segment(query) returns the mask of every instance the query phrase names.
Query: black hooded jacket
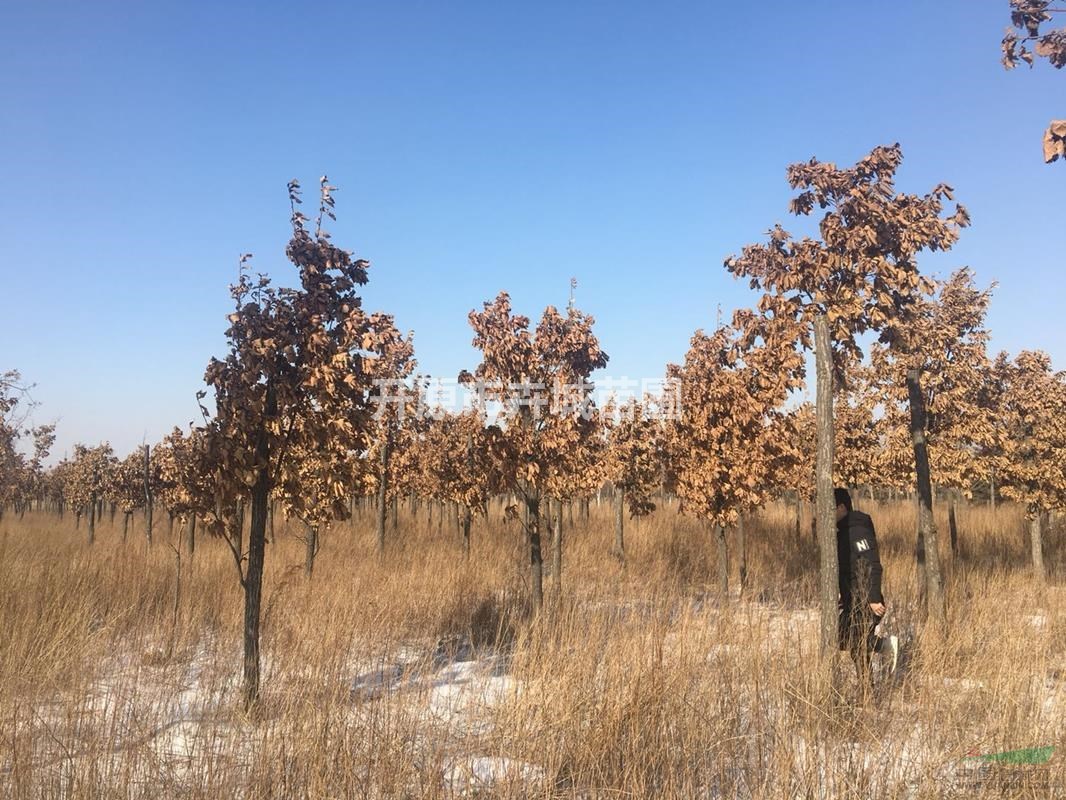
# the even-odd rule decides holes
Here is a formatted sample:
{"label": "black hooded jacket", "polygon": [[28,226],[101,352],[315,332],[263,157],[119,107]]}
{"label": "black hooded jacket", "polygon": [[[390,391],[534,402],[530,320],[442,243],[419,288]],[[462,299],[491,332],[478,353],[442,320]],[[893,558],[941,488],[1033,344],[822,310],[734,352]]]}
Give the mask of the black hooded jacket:
{"label": "black hooded jacket", "polygon": [[837,523],[837,537],[839,572],[839,588],[842,601],[847,607],[854,600],[865,598],[867,603],[884,603],[881,589],[882,569],[874,527],[870,516],[862,512],[853,510]]}

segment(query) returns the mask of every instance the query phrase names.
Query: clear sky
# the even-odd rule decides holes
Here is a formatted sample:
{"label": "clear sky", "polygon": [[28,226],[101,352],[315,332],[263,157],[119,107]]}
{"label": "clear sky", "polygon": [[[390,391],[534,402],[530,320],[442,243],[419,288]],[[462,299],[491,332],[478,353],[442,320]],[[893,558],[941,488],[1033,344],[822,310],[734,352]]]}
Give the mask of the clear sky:
{"label": "clear sky", "polygon": [[78,441],[110,440],[120,454],[197,417],[196,393],[209,356],[223,353],[229,290],[241,251],[255,253],[254,266],[284,282],[293,276],[282,252],[289,232],[285,182],[298,176],[310,197],[322,172],[338,187],[334,242],[372,261],[365,306],[394,313],[401,328],[413,330],[421,370],[450,377],[477,364],[466,313],[505,288],[521,312],[536,316],[547,303],[566,305],[569,277],[578,277],[577,304],[595,315],[612,376],[653,377],[682,356],[693,331],[755,298],[722,268],[723,259],[787,218],[786,164],[812,157],[849,164],[875,145],[900,141],[905,152],[899,188],[922,193],[942,180],[953,185],[974,220],[954,252],[923,262],[932,274],[969,264],[982,284],[999,281],[989,320],[996,349],[1042,348],[1066,368],[1063,281],[1065,165],[1043,165],[1039,141],[1049,119],[1066,115],[1066,76],[1044,64],[1008,73],[999,65],[999,41],[1009,18],[1007,0],[856,2],[351,2],[34,2],[6,3],[0,34],[0,142],[5,186],[0,198],[0,369],[17,368],[36,385],[37,421],[59,420],[58,456]]}

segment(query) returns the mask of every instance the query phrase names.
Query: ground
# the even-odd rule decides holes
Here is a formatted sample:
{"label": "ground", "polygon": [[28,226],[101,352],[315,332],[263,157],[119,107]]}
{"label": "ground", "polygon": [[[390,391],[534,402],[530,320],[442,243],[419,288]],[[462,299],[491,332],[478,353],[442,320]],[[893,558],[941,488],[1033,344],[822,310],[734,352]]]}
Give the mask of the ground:
{"label": "ground", "polygon": [[[924,626],[917,608],[911,504],[865,504],[879,528],[894,630],[906,644],[901,669],[864,695],[845,656],[823,671],[816,653],[815,552],[806,518],[797,531],[790,506],[772,506],[748,522],[747,584],[719,597],[712,535],[667,503],[647,519],[629,522],[625,564],[611,557],[613,514],[594,502],[590,520],[566,528],[563,581],[558,594],[549,579],[545,611],[531,618],[521,534],[496,505],[474,528],[473,553],[465,561],[452,525],[403,509],[383,559],[375,554],[371,512],[327,531],[312,580],[305,577],[298,525],[281,525],[267,553],[263,699],[247,714],[239,703],[241,595],[230,555],[221,543],[202,539],[190,556],[179,532],[157,522],[155,544],[147,549],[138,524],[123,543],[120,522],[100,525],[92,548],[71,519],[37,511],[0,520],[0,797],[178,797],[825,797],[1066,796],[1066,613],[1061,526],[1048,533],[1049,588],[1041,590],[1028,575],[1024,521],[1015,508],[963,507],[958,557],[945,552],[949,629],[941,634]],[[1046,765],[982,761],[976,755],[1053,745]]]}

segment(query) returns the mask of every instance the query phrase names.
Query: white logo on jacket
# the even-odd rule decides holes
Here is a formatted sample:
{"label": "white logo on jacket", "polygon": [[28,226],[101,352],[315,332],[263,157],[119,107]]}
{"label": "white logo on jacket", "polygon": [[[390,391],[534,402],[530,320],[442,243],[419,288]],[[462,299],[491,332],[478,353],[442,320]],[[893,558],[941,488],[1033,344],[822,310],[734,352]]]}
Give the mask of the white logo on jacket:
{"label": "white logo on jacket", "polygon": [[868,541],[864,538],[856,541],[855,545],[857,552],[867,552],[870,548]]}

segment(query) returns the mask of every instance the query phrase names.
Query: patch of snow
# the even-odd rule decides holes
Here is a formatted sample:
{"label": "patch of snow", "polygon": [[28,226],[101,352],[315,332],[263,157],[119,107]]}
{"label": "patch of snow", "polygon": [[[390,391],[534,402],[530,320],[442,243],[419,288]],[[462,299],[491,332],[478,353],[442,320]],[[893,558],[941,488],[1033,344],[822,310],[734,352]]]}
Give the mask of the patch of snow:
{"label": "patch of snow", "polygon": [[444,771],[444,785],[453,793],[460,796],[473,796],[485,791],[491,790],[501,784],[514,786],[521,785],[531,794],[536,786],[545,780],[545,769],[538,765],[505,757],[476,756],[454,763]]}

